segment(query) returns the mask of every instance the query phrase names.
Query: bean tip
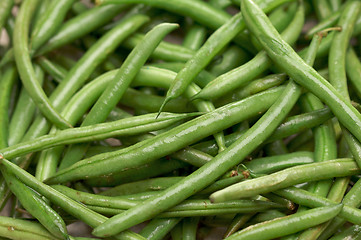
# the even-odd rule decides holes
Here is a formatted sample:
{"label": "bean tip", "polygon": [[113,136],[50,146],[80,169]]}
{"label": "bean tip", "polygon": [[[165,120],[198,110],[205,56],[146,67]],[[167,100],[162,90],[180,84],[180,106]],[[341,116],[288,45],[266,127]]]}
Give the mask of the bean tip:
{"label": "bean tip", "polygon": [[157,120],[160,115],[162,111],[165,106],[171,99],[170,97],[166,97],[166,98],[163,102],[160,108],[156,117]]}

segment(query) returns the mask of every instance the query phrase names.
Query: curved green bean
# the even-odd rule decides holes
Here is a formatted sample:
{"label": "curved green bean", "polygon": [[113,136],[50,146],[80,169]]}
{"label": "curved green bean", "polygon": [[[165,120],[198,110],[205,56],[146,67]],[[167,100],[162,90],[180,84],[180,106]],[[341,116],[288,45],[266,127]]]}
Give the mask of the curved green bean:
{"label": "curved green bean", "polygon": [[47,119],[58,127],[62,129],[67,128],[71,126],[57,111],[51,103],[41,87],[39,83],[36,79],[35,72],[32,65],[29,52],[28,45],[28,35],[31,17],[32,17],[32,13],[37,6],[38,0],[26,0],[21,7],[15,23],[14,36],[13,45],[14,43],[14,56],[15,60],[22,82],[28,93],[34,101],[34,102]]}

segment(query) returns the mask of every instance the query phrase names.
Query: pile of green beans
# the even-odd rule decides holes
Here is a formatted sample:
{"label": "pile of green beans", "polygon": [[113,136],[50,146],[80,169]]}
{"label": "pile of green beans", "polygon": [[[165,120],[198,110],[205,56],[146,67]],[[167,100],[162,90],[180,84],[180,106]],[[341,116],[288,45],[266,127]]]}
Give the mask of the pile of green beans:
{"label": "pile of green beans", "polygon": [[104,0],[86,1],[64,0],[0,0],[0,239],[30,240],[47,239],[62,240],[110,239],[151,240],[171,239],[294,240],[361,239],[361,39],[361,0]]}

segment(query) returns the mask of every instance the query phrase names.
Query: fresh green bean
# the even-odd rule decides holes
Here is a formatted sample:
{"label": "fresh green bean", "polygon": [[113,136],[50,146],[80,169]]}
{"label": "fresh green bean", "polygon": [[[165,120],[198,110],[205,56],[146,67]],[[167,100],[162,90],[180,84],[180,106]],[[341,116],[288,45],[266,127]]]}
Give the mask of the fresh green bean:
{"label": "fresh green bean", "polygon": [[32,221],[19,219],[9,218],[11,217],[0,216],[0,236],[18,240],[24,239],[39,240],[57,240],[60,238],[57,238],[51,234],[41,225]]}
{"label": "fresh green bean", "polygon": [[39,83],[36,79],[35,72],[32,65],[29,52],[28,45],[28,35],[30,23],[34,10],[37,6],[38,0],[26,0],[23,4],[16,19],[14,33],[14,54],[15,60],[22,82],[28,93],[31,97],[40,110],[48,120],[55,124],[58,127],[62,129],[67,128],[72,126],[64,119],[61,116],[50,102]]}
{"label": "fresh green bean", "polygon": [[[299,88],[293,84],[289,84],[281,96],[279,101],[274,104],[266,114],[262,116],[260,120],[240,139],[230,147],[219,154],[213,160],[197,170],[180,182],[169,188],[165,192],[166,198],[161,199],[156,197],[145,201],[143,205],[135,207],[119,215],[113,217],[106,223],[94,229],[93,234],[98,235],[103,235],[105,230],[108,234],[112,234],[125,229],[129,226],[135,224],[153,216],[159,211],[175,204],[191,195],[198,190],[200,190],[215,180],[221,175],[225,173],[229,168],[239,163],[251,151],[264,141],[282,120],[288,112],[288,108],[291,108],[295,102],[300,92]],[[162,207],[158,209],[150,208],[154,201],[162,202]],[[113,224],[117,226],[117,231],[113,231],[113,233],[109,233],[108,230]],[[138,211],[144,212],[145,208],[148,215],[139,216]],[[122,218],[128,218],[127,223],[122,222]],[[188,183],[192,182],[191,187]],[[216,109],[213,113],[218,111]],[[264,134],[258,134],[262,132]],[[227,120],[229,120],[229,115]]]}
{"label": "fresh green bean", "polygon": [[[148,58],[159,43],[167,34],[179,26],[178,25],[165,23],[157,26],[147,34],[142,42],[138,44],[128,56],[114,77],[114,79],[108,85],[102,94],[96,102],[80,126],[87,126],[105,121],[110,112],[117,104],[124,94],[126,90]],[[82,157],[87,148],[87,144],[79,144],[71,147],[66,153],[63,161],[69,161],[73,163],[78,162]]]}
{"label": "fresh green bean", "polygon": [[[0,7],[0,29],[2,29],[7,21],[7,20],[11,14],[11,10],[14,4],[14,0],[5,0],[1,2]],[[1,36],[1,32],[0,34]]]}
{"label": "fresh green bean", "polygon": [[312,68],[305,63],[294,51],[288,44],[284,42],[278,33],[269,22],[266,15],[262,12],[260,8],[251,1],[246,0],[242,2],[244,16],[249,28],[255,35],[267,52],[269,56],[277,62],[294,80],[314,94],[327,104],[341,123],[360,141],[361,139],[361,133],[359,129],[361,125],[361,116],[359,112],[339,93],[323,78]]}
{"label": "fresh green bean", "polygon": [[[243,86],[258,76],[270,67],[272,63],[265,51],[261,51],[252,59],[248,62],[235,69],[232,70],[218,77],[207,85],[202,91],[192,98],[195,99],[199,98],[202,99],[214,99],[218,98],[235,89],[235,88]],[[301,3],[296,13],[294,18],[287,28],[283,32],[282,36],[286,41],[290,43],[294,43],[298,37],[302,29],[303,24],[304,20],[304,8]]]}
{"label": "fresh green bean", "polygon": [[[96,165],[101,163],[110,167],[110,166],[107,162],[114,161],[118,162],[119,170],[123,168],[117,160],[118,157],[122,159],[126,157],[132,157],[132,161],[127,164],[138,165],[166,155],[171,153],[214,133],[224,129],[250,116],[258,114],[266,109],[272,100],[272,97],[278,97],[283,88],[273,89],[251,97],[236,103],[230,104],[206,114],[191,121],[185,123],[153,138],[139,143],[132,146],[130,149],[137,149],[136,154],[140,155],[134,159],[135,155],[119,154],[115,152],[111,154],[113,157],[108,156],[106,161],[103,157],[100,163],[98,159],[102,154],[97,157],[92,158],[93,164],[88,164],[88,160],[81,161],[69,168],[58,172],[54,177],[48,179],[48,183],[58,183],[58,181],[68,181],[72,179],[78,179],[83,178],[83,168],[91,167],[92,168],[101,169]],[[115,173],[114,165],[108,169],[102,167],[102,169],[110,172]],[[138,147],[142,147],[145,151],[148,149],[152,151],[147,153],[138,150]],[[101,173],[94,172],[94,176],[105,175],[105,171]],[[248,109],[248,104],[252,104],[252,109]],[[244,111],[245,107],[249,110],[248,114]],[[155,148],[159,148],[160,151],[154,151]],[[223,121],[224,117],[226,117],[228,121]],[[88,176],[89,176],[90,171],[86,171]],[[267,100],[266,102],[262,102],[262,99]],[[180,137],[175,138],[173,137],[177,135]],[[237,115],[242,112],[242,116]],[[202,128],[201,126],[207,126],[206,128]],[[148,145],[153,147],[144,147]],[[75,174],[76,171],[80,174]],[[258,107],[254,104],[257,103]],[[125,161],[121,161],[125,164]]]}
{"label": "fresh green bean", "polygon": [[164,238],[167,234],[175,225],[179,223],[182,218],[168,218],[164,219],[160,218],[158,219],[154,219],[150,222],[148,223],[146,227],[143,228],[139,234],[149,240],[159,240],[164,239]]}
{"label": "fresh green bean", "polygon": [[194,218],[184,218],[183,221],[183,229],[182,233],[183,237],[183,240],[196,240],[197,236],[197,231],[198,225],[200,218],[198,217]]}
{"label": "fresh green bean", "polygon": [[[105,221],[107,218],[87,208],[83,205],[69,198],[55,190],[49,186],[39,181],[30,174],[20,168],[16,165],[2,158],[1,163],[6,169],[18,177],[20,181],[25,182],[30,187],[48,199],[62,208],[70,214],[85,222],[87,224],[94,227]],[[131,239],[145,239],[135,233],[130,231],[125,231],[113,237],[117,239],[122,239],[126,238]]]}
{"label": "fresh green bean", "polygon": [[[166,113],[157,119],[155,119],[156,114],[144,115],[101,124],[82,127],[59,131],[53,134],[45,135],[27,142],[23,142],[0,150],[3,156],[10,159],[32,152],[59,145],[102,139],[123,134],[135,134],[150,131],[168,126],[175,122],[191,116],[197,116],[199,113],[191,114],[178,114]],[[160,123],[164,121],[165,125],[156,123],[156,121]]]}
{"label": "fresh green bean", "polygon": [[201,47],[205,40],[207,32],[205,28],[199,25],[196,24],[191,26],[190,27],[184,39],[182,45],[192,50],[197,50]]}
{"label": "fresh green bean", "polygon": [[57,63],[52,62],[48,59],[44,57],[39,57],[37,60],[37,62],[44,71],[45,71],[50,75],[59,83],[61,82],[63,78],[66,74],[67,73],[66,69],[61,66],[56,64]]}
{"label": "fresh green bean", "polygon": [[85,181],[89,186],[102,187],[110,187],[118,185],[135,181],[143,180],[147,178],[159,176],[166,174],[170,174],[174,170],[181,169],[189,165],[182,161],[174,159],[161,158],[161,159],[156,160],[146,164],[135,167],[128,168],[122,171],[111,176],[103,176],[96,178],[91,178]]}
{"label": "fresh green bean", "polygon": [[346,72],[348,77],[352,84],[353,88],[356,92],[359,97],[361,96],[361,89],[359,84],[361,80],[361,63],[352,47],[350,47],[347,52],[346,59]]}
{"label": "fresh green bean", "polygon": [[46,10],[39,19],[39,24],[37,24],[35,29],[33,30],[30,41],[31,47],[31,52],[34,52],[40,47],[51,37],[52,37],[61,25],[64,19],[67,12],[75,1],[73,0],[67,0],[63,1],[52,1]]}
{"label": "fresh green bean", "polygon": [[346,59],[346,53],[349,41],[351,37],[354,25],[361,9],[361,3],[357,1],[352,1],[347,3],[342,12],[339,19],[338,24],[342,29],[342,32],[335,33],[330,50],[329,57],[329,80],[330,82],[344,98],[348,98],[348,91],[347,89],[345,65]]}
{"label": "fresh green bean", "polygon": [[[8,145],[11,146],[15,144],[20,142],[26,131],[31,124],[36,108],[35,104],[33,102],[24,87],[20,90],[20,95],[9,124],[9,130]],[[40,84],[42,84],[44,80],[44,74],[38,66],[34,65],[36,77]]]}
{"label": "fresh green bean", "polygon": [[73,18],[65,23],[59,30],[56,35],[52,36],[47,43],[38,50],[37,55],[42,55],[53,50],[73,41],[89,33],[108,22],[121,12],[127,8],[127,6],[118,4],[119,5],[112,5],[96,7],[89,10]]}
{"label": "fresh green bean", "polygon": [[8,146],[9,132],[9,110],[10,98],[11,92],[15,82],[17,76],[15,67],[12,65],[8,65],[3,71],[0,76],[1,81],[0,82],[0,88],[2,92],[0,99],[0,148],[4,148]]}
{"label": "fresh green bean", "polygon": [[173,81],[170,87],[167,92],[165,101],[159,111],[160,113],[163,107],[167,102],[180,96],[186,89],[189,85],[195,78],[209,63],[220,51],[224,47],[239,33],[244,29],[243,19],[241,14],[237,14],[218,29],[211,35],[203,45],[189,61],[185,64],[183,69],[179,71],[176,77]]}
{"label": "fresh green bean", "polygon": [[310,181],[314,181],[336,177],[350,176],[360,171],[355,162],[351,159],[339,159],[322,162],[308,164],[306,165],[292,167],[272,174],[247,181],[239,183],[214,193],[210,197],[213,202],[220,202],[237,198],[253,196],[257,194],[264,193],[290,186],[300,183]]}
{"label": "fresh green bean", "polygon": [[[239,240],[244,239],[271,239],[291,234],[310,227],[327,221],[331,219],[337,215],[340,211],[342,209],[342,205],[335,205],[337,206],[323,207],[317,208],[310,210],[305,211],[301,213],[297,213],[286,217],[281,218],[277,218],[273,220],[251,226],[234,234],[227,238],[228,240],[235,239]],[[313,221],[309,221],[310,218]]]}
{"label": "fresh green bean", "polygon": [[51,233],[58,238],[67,239],[68,235],[65,224],[62,218],[46,203],[32,190],[26,186],[12,174],[7,172],[2,166],[1,171],[10,189],[13,193],[19,200],[24,208],[34,217]]}
{"label": "fresh green bean", "polygon": [[[123,39],[134,31],[149,19],[145,16],[139,15],[126,20],[110,31],[97,41],[95,45],[87,51],[84,55],[68,73],[67,75],[50,96],[50,100],[52,101],[53,105],[60,109],[65,105],[65,104],[77,90],[81,86],[82,86],[87,79],[97,66],[105,59],[109,52],[112,52]],[[29,140],[35,138],[48,132],[50,128],[50,126],[42,116],[38,116],[34,121],[24,137],[24,140]]]}
{"label": "fresh green bean", "polygon": [[[154,51],[151,56],[151,58],[167,61],[180,62],[185,62],[189,60],[195,53],[193,50],[174,44],[165,41],[161,41],[159,45]],[[126,39],[122,45],[129,49],[133,49],[136,45],[144,39],[144,35],[140,33],[136,33]]]}

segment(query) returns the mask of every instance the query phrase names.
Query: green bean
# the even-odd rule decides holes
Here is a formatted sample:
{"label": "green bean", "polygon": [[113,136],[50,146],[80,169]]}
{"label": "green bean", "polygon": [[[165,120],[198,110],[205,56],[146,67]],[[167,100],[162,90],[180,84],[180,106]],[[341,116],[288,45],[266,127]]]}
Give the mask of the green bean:
{"label": "green bean", "polygon": [[[167,61],[184,62],[189,60],[195,53],[194,51],[184,47],[164,41],[162,41],[159,45],[154,51],[151,56],[151,58]],[[135,33],[124,41],[123,45],[127,48],[129,49],[133,49],[137,44],[143,40],[144,36],[144,35],[139,33]]]}
{"label": "green bean", "polygon": [[[255,4],[249,1],[242,1],[245,19],[250,29],[261,43],[271,58],[277,61],[277,62],[292,78],[318,97],[327,104],[341,123],[359,140],[361,140],[361,132],[359,131],[359,126],[361,126],[361,116],[353,106],[341,95],[324,79],[311,67],[304,63],[289,45],[285,43],[269,22],[267,18]],[[253,18],[255,14],[257,14],[257,18]]]}
{"label": "green bean", "polygon": [[[143,41],[137,45],[129,55],[115,75],[113,79],[108,85],[102,94],[96,102],[80,126],[87,126],[105,121],[110,112],[117,104],[124,94],[126,90],[135,77],[141,67],[147,60],[149,56],[160,42],[167,34],[179,26],[178,25],[165,23],[157,26],[148,32]],[[80,144],[71,147],[66,153],[63,161],[70,161],[74,163],[80,160],[87,148],[87,144]]]}
{"label": "green bean", "polygon": [[[244,29],[243,19],[241,14],[237,14],[218,29],[211,35],[203,45],[189,61],[185,64],[183,69],[179,71],[175,79],[173,80],[171,85],[167,92],[165,102],[161,105],[163,106],[169,101],[178,97],[184,92],[189,85],[195,78],[209,63],[220,51],[222,49],[239,33]],[[163,107],[158,111],[161,112]]]}
{"label": "green bean", "polygon": [[56,1],[51,3],[46,10],[39,19],[39,25],[38,23],[32,33],[30,42],[31,46],[31,51],[35,52],[38,48],[44,44],[58,29],[61,25],[66,14],[74,2],[74,0],[69,0],[65,1]]}
{"label": "green bean", "polygon": [[[199,93],[192,98],[195,99],[199,98],[202,99],[215,99],[220,97],[224,95],[234,89],[243,86],[249,82],[266,70],[271,66],[271,61],[267,55],[265,51],[260,51],[254,58],[248,62],[239,67],[228,72],[218,77],[210,83]],[[300,33],[301,32],[304,20],[304,8],[302,4],[301,4],[298,9],[293,20],[286,29],[283,33],[282,36],[286,41],[291,43],[295,42]]]}
{"label": "green bean", "polygon": [[4,216],[0,216],[0,236],[18,240],[26,239],[37,240],[57,240],[60,238],[57,238],[51,234],[41,225],[37,223],[27,220],[16,219]]}
{"label": "green bean", "polygon": [[[51,201],[59,206],[70,214],[85,222],[87,224],[93,227],[98,225],[106,220],[107,218],[90,210],[83,205],[69,198],[55,190],[49,186],[39,181],[30,174],[20,168],[16,165],[2,158],[1,161],[2,166],[12,173],[18,177],[20,181],[25,182],[30,187]],[[137,234],[130,231],[125,231],[114,237],[117,239],[121,239],[125,238],[132,239],[145,239]]]}
{"label": "green bean", "polygon": [[[342,208],[342,205],[335,205],[337,206],[323,207],[317,208],[288,216],[287,217],[279,218],[252,226],[236,233],[226,239],[261,239],[271,239],[291,234],[318,224],[325,222],[334,217],[339,213]],[[310,218],[313,221],[309,221]]]}
{"label": "green bean", "polygon": [[65,45],[89,33],[108,22],[121,12],[127,8],[127,5],[112,5],[96,7],[89,10],[73,18],[65,23],[59,30],[56,35],[52,36],[47,43],[38,50],[37,55],[42,55],[55,49]]}
{"label": "green bean", "polygon": [[352,1],[347,3],[342,12],[339,19],[338,24],[342,29],[342,32],[335,33],[330,50],[329,57],[329,81],[338,91],[344,98],[348,98],[348,93],[346,79],[346,74],[345,67],[347,46],[351,37],[354,25],[361,9],[361,3],[356,1]]}
{"label": "green bean", "polygon": [[140,233],[142,236],[149,240],[159,240],[164,239],[164,238],[170,230],[171,231],[174,226],[180,222],[181,218],[169,218],[165,219],[154,219],[143,228]]}
{"label": "green bean", "polygon": [[[184,210],[180,211],[176,210],[175,211],[163,212],[156,217],[163,218],[187,217],[215,216],[218,215],[224,215],[242,213],[246,213],[258,211],[264,211],[270,208],[267,208],[258,206],[256,207],[248,207],[244,209],[238,207],[234,208],[208,209]],[[87,207],[92,210],[105,215],[112,216],[126,212],[125,210],[108,207],[101,207],[89,205]]]}
{"label": "green bean", "polygon": [[[160,113],[163,107],[166,103],[172,99],[179,97],[186,89],[189,85],[195,78],[209,63],[219,52],[222,48],[228,44],[231,40],[245,28],[242,15],[239,13],[226,22],[222,27],[218,28],[207,40],[203,45],[190,60],[186,63],[184,67],[176,76],[167,92],[165,101],[159,111]],[[272,10],[266,5],[262,7],[267,11]]]}
{"label": "green bean", "polygon": [[[20,90],[20,95],[9,124],[9,133],[8,142],[9,146],[13,145],[20,142],[26,131],[31,123],[34,114],[36,110],[36,107],[24,87]],[[38,66],[34,65],[35,69],[35,73],[40,85],[44,80],[44,74]]]}
{"label": "green bean", "polygon": [[182,45],[192,50],[197,50],[201,47],[205,40],[206,36],[207,33],[205,28],[199,25],[196,24],[191,26],[190,27],[184,39]]}
{"label": "green bean", "polygon": [[4,69],[0,76],[1,79],[0,84],[0,88],[2,92],[0,96],[0,131],[0,148],[4,148],[8,146],[9,132],[9,110],[10,98],[11,92],[17,76],[15,67],[13,65],[9,65]]}
{"label": "green bean", "polygon": [[182,179],[182,177],[162,177],[158,178],[148,179],[145,180],[123,184],[112,188],[102,192],[101,194],[107,196],[111,196],[118,195],[116,196],[138,193],[148,191],[157,191],[162,190],[176,183]]}
{"label": "green bean", "polygon": [[[112,52],[123,39],[133,32],[149,19],[145,16],[139,15],[128,19],[121,23],[98,40],[96,44],[86,52],[73,68],[69,71],[67,75],[50,96],[50,99],[56,108],[62,108],[69,99],[86,80],[98,65],[105,59],[109,52]],[[41,117],[37,117],[23,139],[26,140],[30,140],[44,134],[50,129],[50,125]]]}
{"label": "green bean", "polygon": [[12,174],[7,172],[2,166],[1,171],[10,189],[13,193],[18,199],[21,203],[24,208],[34,217],[51,233],[58,238],[67,239],[68,236],[65,223],[61,217],[46,203],[32,190],[26,186]]}
{"label": "green bean", "polygon": [[329,3],[328,4],[327,0],[312,0],[312,3],[317,15],[318,19],[322,19],[320,20],[327,18],[332,12]]}
{"label": "green bean", "polygon": [[[224,106],[193,120],[187,122],[164,133],[157,136],[152,139],[141,142],[130,147],[130,149],[137,149],[136,152],[139,156],[134,159],[135,155],[119,154],[116,156],[117,152],[110,154],[115,157],[107,157],[109,160],[102,160],[103,165],[111,166],[106,162],[116,161],[120,171],[123,168],[116,159],[119,157],[123,159],[126,157],[132,157],[133,160],[127,164],[138,165],[171,153],[214,133],[224,129],[250,116],[259,114],[261,112],[272,102],[273,97],[278,97],[279,92],[283,90],[278,88],[258,95],[255,95],[242,101]],[[99,169],[96,164],[101,164],[97,158],[102,155],[92,158],[92,164],[85,164],[84,160],[79,162],[71,167],[58,172],[53,178],[49,179],[49,183],[58,183],[58,181],[68,181],[71,179],[76,179],[83,178],[82,174],[78,175],[74,172],[82,172],[82,169],[89,167]],[[147,153],[137,150],[138,146],[142,146],[145,151],[152,149],[152,151]],[[115,173],[114,165],[105,171]],[[252,109],[247,108],[247,112],[243,111],[248,105],[252,103]],[[106,174],[105,172],[98,174],[96,171],[93,177]],[[236,114],[240,112],[244,113],[241,116]],[[227,117],[227,121],[223,121],[224,117]],[[156,147],[160,151],[153,151]],[[151,148],[145,147],[147,145],[152,146]],[[203,128],[200,126],[207,126],[207,128]],[[179,137],[174,138],[178,133]],[[267,97],[266,103],[261,100],[266,100]],[[106,168],[101,167],[105,170]]]}
{"label": "green bean", "polygon": [[250,213],[248,214],[242,214],[236,215],[232,222],[227,229],[227,230],[223,237],[226,238],[232,235],[233,234],[244,225],[245,225],[245,223],[253,217],[256,213]]}
{"label": "green bean", "polygon": [[183,221],[183,229],[182,233],[183,237],[183,240],[196,240],[197,231],[198,225],[200,218],[198,217],[196,218],[184,218]]}
{"label": "green bean", "polygon": [[[11,10],[14,4],[14,0],[5,0],[1,2],[0,7],[0,28],[1,30],[4,26],[7,20],[11,14]],[[0,34],[1,36],[1,32]]]}
{"label": "green bean", "polygon": [[347,51],[346,58],[346,72],[348,77],[352,84],[353,88],[356,92],[359,97],[361,96],[361,89],[359,84],[361,80],[361,63],[351,46]]}
{"label": "green bean", "polygon": [[[128,107],[141,110],[144,110],[148,112],[158,112],[161,105],[165,98],[157,95],[153,95],[145,94],[139,91],[132,88],[128,88],[124,94],[123,98],[120,101],[121,104]],[[197,110],[194,107],[190,105],[188,100],[184,98],[179,98],[169,102],[169,105],[165,106],[165,111],[181,113],[182,112],[193,112]]]}
{"label": "green bean", "polygon": [[54,78],[54,80],[60,83],[67,72],[66,69],[61,66],[56,64],[57,63],[52,62],[48,59],[44,57],[39,57],[37,60],[37,62],[44,71],[45,71]]}
{"label": "green bean", "polygon": [[[309,207],[313,208],[318,207],[337,204],[337,202],[317,195],[313,193],[300,189],[292,187],[287,188],[275,191],[276,194],[286,198],[298,204]],[[359,220],[360,210],[348,205],[344,205],[340,213],[339,217],[346,219],[352,223],[359,224]]]}
{"label": "green bean", "polygon": [[67,128],[72,126],[64,119],[61,116],[57,111],[52,105],[41,87],[39,83],[36,79],[35,72],[31,63],[31,61],[28,46],[28,36],[30,22],[32,15],[32,13],[37,6],[38,0],[28,0],[23,3],[18,15],[16,19],[14,33],[14,54],[15,60],[22,82],[28,93],[31,97],[40,110],[48,120],[55,124],[58,127],[62,129]]}
{"label": "green bean", "polygon": [[[278,171],[286,168],[289,167],[295,166],[297,164],[306,164],[311,163],[313,162],[313,158],[312,153],[308,152],[296,152],[292,153],[287,154],[268,157],[265,157],[257,159],[253,159],[249,162],[246,162],[244,165],[253,172],[260,174],[265,174]],[[288,166],[286,165],[291,164]]]}
{"label": "green bean", "polygon": [[[274,132],[265,142],[271,142],[303,131],[308,129],[319,125],[323,123],[332,117],[331,111],[327,108],[322,109],[307,113],[294,116],[289,118],[277,128]],[[216,144],[214,144],[214,141],[207,141],[192,146],[192,147],[207,153],[213,156],[216,155],[218,150]],[[230,145],[242,136],[243,132],[237,132],[230,134],[225,137],[226,142],[226,146]],[[311,135],[312,137],[312,133],[310,130]],[[309,138],[306,139],[309,140]]]}
{"label": "green bean", "polygon": [[[231,18],[229,14],[208,4],[204,2],[199,1],[195,2],[190,0],[178,1],[170,1],[158,0],[154,1],[134,0],[97,0],[97,5],[106,5],[112,3],[116,5],[120,3],[143,4],[149,5],[153,7],[163,8],[170,11],[186,15],[197,21],[201,24],[206,26],[210,26],[212,29],[216,29],[222,25]],[[211,20],[208,16],[212,16]]]}
{"label": "green bean", "polygon": [[338,159],[336,160],[331,160],[323,162],[307,164],[307,165],[292,167],[272,174],[247,181],[239,183],[212,194],[210,197],[213,202],[221,202],[229,199],[229,200],[242,197],[249,197],[257,194],[264,193],[301,183],[309,181],[314,181],[336,177],[350,176],[360,171],[352,159]]}
{"label": "green bean", "polygon": [[336,24],[340,16],[340,12],[342,11],[337,11],[333,13],[325,19],[320,22],[309,30],[308,31],[306,35],[307,38],[311,38],[314,34],[316,34],[321,31],[333,26]]}
{"label": "green bean", "polygon": [[175,170],[183,168],[189,165],[184,162],[174,159],[170,159],[162,158],[157,160],[156,160],[146,164],[135,167],[131,167],[126,169],[111,176],[103,176],[86,180],[86,182],[89,186],[102,187],[116,186],[117,185],[127,183],[134,181],[144,180],[144,179],[152,177],[160,176],[164,174],[168,174]]}
{"label": "green bean", "polygon": [[210,68],[210,72],[216,76],[218,76],[227,72],[240,65],[244,63],[248,60],[248,55],[244,50],[237,46],[233,45],[232,45],[224,51],[220,57],[222,59],[216,61],[215,63],[211,63],[209,67]]}
{"label": "green bean", "polygon": [[361,235],[360,234],[361,230],[361,226],[359,225],[354,225],[344,230],[340,233],[336,235],[331,238],[329,239],[331,240],[335,240],[350,239],[359,239]]}
{"label": "green bean", "polygon": [[[45,135],[29,141],[20,143],[1,150],[3,156],[10,159],[32,152],[55,146],[66,144],[102,139],[123,134],[134,134],[151,131],[155,129],[162,128],[182,119],[192,116],[198,115],[198,113],[194,114],[178,114],[166,113],[159,117],[159,121],[155,119],[156,114],[144,115],[120,120],[112,122],[82,127],[59,131],[53,134]],[[157,122],[161,123],[164,120],[165,125],[155,123]],[[130,130],[131,128],[135,129]]]}
{"label": "green bean", "polygon": [[[240,139],[230,147],[219,154],[213,160],[197,170],[180,182],[167,189],[162,197],[156,198],[152,198],[144,202],[142,206],[135,207],[119,215],[113,217],[106,223],[94,229],[93,234],[98,235],[103,235],[106,230],[110,235],[125,229],[130,226],[153,216],[158,212],[171,206],[184,199],[208,185],[215,180],[221,175],[225,173],[228,169],[242,161],[245,156],[263,142],[282,120],[285,116],[284,114],[288,113],[288,109],[294,104],[300,92],[299,88],[293,84],[289,84],[283,93],[280,97],[281,100],[274,104],[266,114],[262,116],[260,120]],[[154,209],[154,207],[149,207],[154,205],[154,201],[162,203],[162,207],[158,209]],[[109,227],[114,225],[118,226],[117,231],[108,232]],[[147,215],[139,216],[138,211],[147,212]],[[122,218],[128,218],[127,223],[122,222]],[[218,111],[216,109],[213,113]],[[189,185],[190,181],[193,183]],[[163,198],[165,194],[167,197]],[[258,134],[262,132],[264,134]]]}

